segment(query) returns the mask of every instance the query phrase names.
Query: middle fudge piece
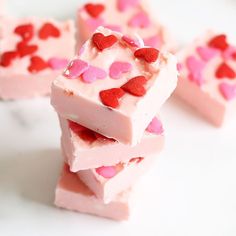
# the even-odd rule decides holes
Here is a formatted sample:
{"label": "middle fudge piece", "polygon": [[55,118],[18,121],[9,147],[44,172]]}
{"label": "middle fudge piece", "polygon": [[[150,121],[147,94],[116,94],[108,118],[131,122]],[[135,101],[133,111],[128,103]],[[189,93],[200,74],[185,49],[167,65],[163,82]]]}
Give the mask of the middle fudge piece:
{"label": "middle fudge piece", "polygon": [[159,119],[155,117],[149,125],[146,130],[140,143],[133,147],[117,142],[116,140],[107,138],[74,122],[66,120],[67,119],[60,118],[60,122],[62,131],[62,147],[67,157],[67,163],[69,164],[71,172],[76,172],[82,170],[100,167],[101,166],[107,166],[114,165],[121,162],[128,162],[131,158],[139,156],[144,156],[151,155],[159,153],[162,149],[164,145],[164,140],[163,129],[162,124]]}
{"label": "middle fudge piece", "polygon": [[166,52],[161,54],[157,49],[147,47],[143,48],[139,48],[129,40],[119,33],[100,27],[91,38],[85,43],[80,52],[69,64],[63,75],[59,76],[53,83],[52,88],[51,103],[59,114],[65,118],[71,120],[107,137],[112,138],[124,144],[136,145],[141,139],[146,128],[160,108],[171,94],[175,88],[177,83],[177,62],[175,57],[171,54]]}

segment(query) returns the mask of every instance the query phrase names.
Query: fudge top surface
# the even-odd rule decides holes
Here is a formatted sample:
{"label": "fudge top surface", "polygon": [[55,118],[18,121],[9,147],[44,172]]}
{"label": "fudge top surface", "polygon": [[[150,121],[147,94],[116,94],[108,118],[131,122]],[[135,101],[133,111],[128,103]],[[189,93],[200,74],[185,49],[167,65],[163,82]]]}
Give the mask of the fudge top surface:
{"label": "fudge top surface", "polygon": [[236,82],[236,45],[234,45],[230,42],[228,37],[224,34],[217,34],[211,31],[207,31],[203,36],[196,39],[193,43],[181,50],[177,53],[177,57],[179,60],[180,79],[187,79],[192,82],[196,84],[199,88],[205,92],[210,94],[210,96],[225,105],[230,104],[236,104]]}
{"label": "fudge top surface", "polygon": [[[162,75],[162,83],[167,84],[167,89],[170,84],[175,84],[177,76],[176,57],[167,52],[160,53],[157,49],[146,47],[145,48],[141,45],[135,45],[128,43],[121,34],[102,27],[99,27],[95,34],[82,47],[79,53],[69,64],[68,68],[65,70],[64,75],[60,76],[54,81],[54,85],[75,96],[78,95],[89,101],[93,101],[94,103],[106,105],[102,99],[102,91],[110,90],[114,88],[117,90],[122,87],[127,92],[117,91],[114,92],[117,99],[122,98],[117,106],[107,105],[109,108],[111,107],[124,114],[133,114],[139,104],[144,105],[145,97],[149,95],[149,91],[158,85],[160,75]],[[163,75],[169,74],[164,82]],[[98,42],[94,39],[99,34],[99,38]],[[157,87],[157,98],[159,93]],[[110,47],[106,44],[112,44]],[[135,79],[130,83],[129,81]],[[97,42],[96,46],[94,42]]]}

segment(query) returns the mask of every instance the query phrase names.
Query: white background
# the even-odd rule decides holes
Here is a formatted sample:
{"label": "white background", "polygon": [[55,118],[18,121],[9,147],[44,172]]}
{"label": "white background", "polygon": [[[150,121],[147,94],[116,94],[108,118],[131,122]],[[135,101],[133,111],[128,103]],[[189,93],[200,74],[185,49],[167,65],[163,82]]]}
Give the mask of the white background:
{"label": "white background", "polygon": [[[193,236],[236,236],[236,124],[234,116],[222,129],[214,128],[181,102],[171,99],[161,111],[167,139],[165,151],[160,156],[150,172],[140,182],[139,187],[141,191],[136,203],[133,215],[129,222],[119,223],[94,217],[61,210],[53,207],[54,190],[61,166],[61,157],[59,149],[59,141],[60,133],[56,115],[50,106],[48,99],[36,99],[31,101],[11,102],[0,102],[0,236],[26,236],[103,235],[124,235]],[[236,0],[200,0],[196,1],[184,0],[153,0],[153,9],[162,21],[168,26],[179,43],[187,42],[205,30],[212,27],[220,31],[224,30],[236,38]],[[76,7],[83,1],[75,0],[9,0],[9,8],[11,12],[20,16],[28,15],[53,16],[62,19],[75,16]]]}

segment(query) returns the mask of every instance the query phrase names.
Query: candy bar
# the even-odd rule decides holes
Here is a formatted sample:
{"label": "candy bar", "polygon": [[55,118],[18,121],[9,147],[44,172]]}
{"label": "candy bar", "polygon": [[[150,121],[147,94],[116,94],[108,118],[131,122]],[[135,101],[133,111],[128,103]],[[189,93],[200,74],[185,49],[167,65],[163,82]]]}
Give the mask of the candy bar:
{"label": "candy bar", "polygon": [[0,97],[3,99],[20,99],[41,96],[49,94],[52,81],[61,73],[67,65],[69,59],[74,55],[75,45],[75,28],[72,21],[59,22],[51,19],[42,19],[31,17],[18,19],[9,17],[0,17],[0,24]]}
{"label": "candy bar", "polygon": [[178,96],[209,120],[213,124],[217,126],[221,126],[225,119],[225,117],[236,111],[236,47],[229,42],[227,36],[223,34],[216,34],[208,31],[205,36],[196,40],[193,44],[187,47],[177,54],[180,61],[179,67],[180,73],[180,77],[175,94]]}
{"label": "candy bar", "polygon": [[55,109],[62,117],[80,124],[96,132],[125,144],[136,145],[141,139],[146,128],[165,101],[166,101],[176,87],[177,79],[177,65],[176,58],[171,54],[166,52],[162,53],[153,48],[139,48],[133,45],[119,33],[100,27],[92,37],[91,39],[87,41],[77,57],[72,60],[63,75],[59,76],[52,84],[52,89],[51,102]]}
{"label": "candy bar", "polygon": [[[156,14],[154,17],[151,13],[151,8],[146,5],[148,5],[147,0],[109,0],[103,1],[102,0],[95,2],[90,2],[81,7],[78,12],[78,16],[79,39],[83,41],[87,40],[92,34],[98,26],[103,26],[112,30],[120,32],[127,36],[133,35],[139,35],[144,41],[145,45],[156,48],[162,49],[167,49],[170,51],[174,50],[175,46],[169,34],[165,28],[161,24],[157,23],[156,18]],[[138,37],[134,37],[136,38],[132,38],[133,43],[139,43]]]}
{"label": "candy bar", "polygon": [[130,213],[130,190],[125,191],[117,196],[108,204],[104,204],[101,200],[97,199],[90,189],[86,187],[76,174],[69,172],[69,169],[67,165],[65,165],[62,172],[61,176],[56,188],[55,203],[56,206],[70,210],[77,211],[82,213],[86,213],[108,218],[121,221],[122,220],[128,220]]}
{"label": "candy bar", "polygon": [[76,172],[80,170],[95,168],[102,166],[109,166],[114,165],[121,162],[128,162],[132,157],[139,156],[146,156],[159,153],[164,145],[164,140],[163,129],[162,124],[159,119],[155,117],[152,122],[148,126],[140,143],[133,147],[128,146],[118,142],[116,140],[107,138],[74,122],[63,119],[65,118],[60,118],[60,122],[62,131],[62,146],[65,153],[67,157],[67,161],[69,165],[72,172]]}
{"label": "candy bar", "polygon": [[149,168],[153,163],[156,157],[156,155],[145,157],[135,157],[131,159],[126,163],[120,163],[113,166],[102,166],[98,168],[94,169],[83,170],[78,172],[77,173],[80,178],[95,194],[98,199],[100,199],[106,203],[109,203],[118,194],[129,188],[145,173],[146,173]]}

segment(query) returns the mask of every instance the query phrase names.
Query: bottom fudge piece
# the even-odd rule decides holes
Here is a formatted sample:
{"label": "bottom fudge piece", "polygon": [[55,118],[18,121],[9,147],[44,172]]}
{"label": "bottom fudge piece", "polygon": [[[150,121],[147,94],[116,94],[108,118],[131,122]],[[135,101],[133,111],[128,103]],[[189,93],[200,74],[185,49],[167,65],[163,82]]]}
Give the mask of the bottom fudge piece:
{"label": "bottom fudge piece", "polygon": [[104,204],[101,200],[97,199],[90,189],[83,184],[76,174],[70,172],[68,166],[64,164],[64,167],[60,179],[56,188],[55,205],[58,207],[64,208],[69,210],[78,211],[82,213],[86,213],[108,218],[120,221],[128,219],[130,214],[130,189],[124,192],[117,196],[113,201],[108,204]]}
{"label": "bottom fudge piece", "polygon": [[84,170],[77,172],[78,175],[83,182],[93,191],[97,198],[102,200],[103,202],[108,203],[112,201],[116,195],[131,187],[149,168],[153,163],[157,155],[154,155],[143,158],[143,157],[132,158],[128,163],[120,163],[116,165],[112,166],[105,166],[94,169]]}

